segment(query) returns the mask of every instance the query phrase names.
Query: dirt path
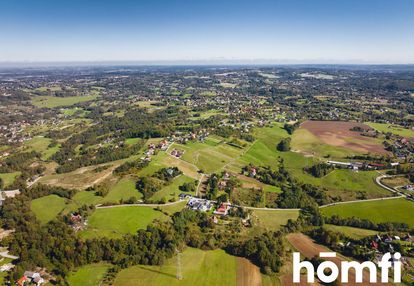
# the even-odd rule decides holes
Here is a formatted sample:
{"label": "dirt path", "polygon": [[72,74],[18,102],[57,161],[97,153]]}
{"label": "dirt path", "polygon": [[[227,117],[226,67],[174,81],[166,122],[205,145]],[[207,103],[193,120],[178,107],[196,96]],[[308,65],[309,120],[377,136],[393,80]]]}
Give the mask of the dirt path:
{"label": "dirt path", "polygon": [[261,286],[262,284],[262,280],[260,271],[258,267],[253,264],[248,260],[244,258],[237,257],[237,265],[236,286]]}
{"label": "dirt path", "polygon": [[204,183],[204,181],[206,177],[207,176],[203,173],[202,175],[201,173],[201,178],[200,178],[197,186],[196,187],[196,191],[195,196],[198,197],[199,195],[199,190],[202,183]]}
{"label": "dirt path", "polygon": [[[303,234],[299,233],[296,233],[287,235],[287,240],[291,243],[293,247],[299,251],[303,255],[308,258],[311,258],[315,256],[319,256],[319,252],[331,252],[331,250],[321,245],[317,244],[309,237]],[[349,281],[351,282],[343,285],[364,285],[364,283],[371,285],[393,285],[390,283],[368,283],[369,279],[369,275],[368,271],[364,271],[363,279],[363,283],[359,284],[355,283],[355,271],[351,270],[349,272]],[[338,254],[337,257],[331,258],[325,258],[325,259],[333,262],[337,265],[339,269],[341,269],[340,265],[341,261],[345,261],[348,259]],[[380,281],[380,276],[377,280]]]}

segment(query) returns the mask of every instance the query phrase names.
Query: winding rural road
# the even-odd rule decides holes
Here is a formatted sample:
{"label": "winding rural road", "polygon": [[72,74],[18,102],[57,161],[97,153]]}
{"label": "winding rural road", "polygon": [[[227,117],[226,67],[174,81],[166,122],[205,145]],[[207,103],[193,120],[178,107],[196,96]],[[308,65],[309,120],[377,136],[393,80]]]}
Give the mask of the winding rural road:
{"label": "winding rural road", "polygon": [[389,191],[394,193],[399,194],[404,197],[406,197],[406,195],[396,190],[385,185],[380,181],[385,178],[390,178],[395,176],[385,175],[381,175],[377,177],[376,177],[375,181],[377,185],[378,185],[383,188]]}

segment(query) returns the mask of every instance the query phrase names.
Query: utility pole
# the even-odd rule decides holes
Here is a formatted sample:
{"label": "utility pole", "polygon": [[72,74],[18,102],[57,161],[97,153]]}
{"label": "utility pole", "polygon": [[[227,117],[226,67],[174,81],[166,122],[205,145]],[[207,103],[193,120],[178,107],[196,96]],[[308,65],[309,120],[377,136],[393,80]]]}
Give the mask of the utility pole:
{"label": "utility pole", "polygon": [[183,279],[182,274],[182,270],[181,255],[182,255],[180,251],[176,248],[177,258],[177,269],[176,276],[177,280],[181,280]]}

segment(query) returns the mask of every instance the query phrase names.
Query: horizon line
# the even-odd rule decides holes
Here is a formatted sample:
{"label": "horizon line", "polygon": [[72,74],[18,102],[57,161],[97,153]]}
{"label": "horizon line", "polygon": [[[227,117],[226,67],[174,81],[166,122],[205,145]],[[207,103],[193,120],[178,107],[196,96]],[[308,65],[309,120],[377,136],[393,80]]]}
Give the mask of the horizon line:
{"label": "horizon line", "polygon": [[106,66],[126,65],[135,66],[217,66],[221,65],[238,66],[274,66],[315,65],[331,65],[354,66],[409,66],[414,65],[414,62],[399,62],[352,60],[331,60],[327,59],[309,60],[302,59],[298,60],[287,59],[283,60],[269,59],[209,59],[179,60],[163,60],[158,60],[67,60],[42,60],[0,61],[0,67],[15,67],[46,66],[72,66],[81,65],[100,66],[98,65]]}

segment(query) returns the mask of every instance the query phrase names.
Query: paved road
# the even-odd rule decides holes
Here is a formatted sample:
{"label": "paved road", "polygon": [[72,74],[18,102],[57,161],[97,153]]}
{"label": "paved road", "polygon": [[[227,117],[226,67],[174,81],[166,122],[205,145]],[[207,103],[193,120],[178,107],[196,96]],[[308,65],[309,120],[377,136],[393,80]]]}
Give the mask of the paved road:
{"label": "paved road", "polygon": [[378,185],[383,188],[393,193],[399,194],[400,195],[406,197],[406,195],[396,190],[385,185],[380,181],[385,178],[390,178],[394,176],[385,175],[381,175],[377,177],[376,177],[375,181],[377,185]]}

